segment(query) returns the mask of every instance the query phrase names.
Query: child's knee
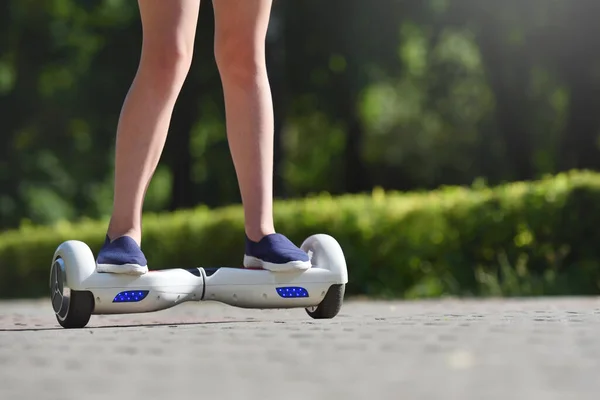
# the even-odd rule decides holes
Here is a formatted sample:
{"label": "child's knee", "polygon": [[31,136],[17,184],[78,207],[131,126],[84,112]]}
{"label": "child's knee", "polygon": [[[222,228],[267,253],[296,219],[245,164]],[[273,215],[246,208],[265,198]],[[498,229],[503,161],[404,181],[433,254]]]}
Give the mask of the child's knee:
{"label": "child's knee", "polygon": [[189,49],[183,44],[175,40],[171,41],[165,40],[158,44],[152,44],[144,45],[140,65],[140,71],[152,76],[152,79],[155,84],[162,84],[167,87],[178,86],[182,84],[189,70],[192,61],[193,49]]}
{"label": "child's knee", "polygon": [[215,41],[215,59],[221,75],[224,80],[234,80],[243,83],[243,81],[253,82],[259,74],[267,72],[264,59],[264,43],[259,43],[251,37],[247,37],[236,33],[218,35]]}

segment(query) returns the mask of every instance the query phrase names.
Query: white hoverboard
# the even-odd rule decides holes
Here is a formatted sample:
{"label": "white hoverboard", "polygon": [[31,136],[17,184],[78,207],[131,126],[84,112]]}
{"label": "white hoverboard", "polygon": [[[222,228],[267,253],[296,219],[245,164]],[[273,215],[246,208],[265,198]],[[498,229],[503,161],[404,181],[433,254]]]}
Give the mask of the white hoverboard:
{"label": "white hoverboard", "polygon": [[140,276],[96,272],[96,261],[91,249],[83,242],[72,240],[62,243],[55,252],[52,263],[50,278],[51,301],[58,323],[65,328],[82,328],[86,326],[92,315],[139,313],[163,310],[188,301],[215,301],[242,308],[271,309],[282,308],[304,308],[311,317],[317,319],[329,319],[335,317],[341,308],[348,279],[347,267],[342,249],[333,237],[323,234],[316,234],[306,239],[300,247],[311,257],[312,266],[309,270],[288,272],[272,272],[265,270],[226,267],[154,270]]}

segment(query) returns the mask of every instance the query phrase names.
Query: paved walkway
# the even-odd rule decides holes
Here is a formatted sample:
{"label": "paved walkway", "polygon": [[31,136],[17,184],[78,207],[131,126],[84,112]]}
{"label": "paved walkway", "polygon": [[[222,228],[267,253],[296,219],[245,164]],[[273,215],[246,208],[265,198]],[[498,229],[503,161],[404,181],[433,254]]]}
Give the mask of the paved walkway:
{"label": "paved walkway", "polygon": [[86,399],[245,399],[328,399],[415,399],[506,400],[597,399],[600,393],[600,299],[536,299],[532,300],[385,302],[348,301],[337,318],[329,321],[313,321],[301,310],[244,310],[213,303],[189,304],[152,314],[117,316],[93,316],[87,329],[67,331],[56,325],[49,301],[0,302],[0,400],[33,399],[55,400]]}

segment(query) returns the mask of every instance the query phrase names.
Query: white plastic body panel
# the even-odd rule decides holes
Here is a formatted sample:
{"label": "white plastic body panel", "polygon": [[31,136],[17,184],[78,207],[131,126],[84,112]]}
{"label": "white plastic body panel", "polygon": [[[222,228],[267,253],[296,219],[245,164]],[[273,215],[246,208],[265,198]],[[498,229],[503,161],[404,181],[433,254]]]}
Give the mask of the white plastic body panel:
{"label": "white plastic body panel", "polygon": [[[189,270],[176,269],[153,271],[141,276],[132,276],[102,273],[93,273],[84,283],[82,289],[92,291],[95,301],[94,314],[115,314],[148,312],[166,309],[187,301],[216,301],[242,308],[291,308],[315,306],[320,303],[331,285],[340,282],[334,274],[324,269],[315,268],[299,273],[277,273],[261,270],[247,270],[239,268],[220,268],[208,277],[203,268],[198,268],[198,277]],[[123,291],[149,291],[144,299],[136,302],[114,302],[115,297]],[[303,288],[308,293],[308,297],[282,297],[276,289],[286,287]]]}
{"label": "white plastic body panel", "polygon": [[[94,273],[84,282],[83,289],[93,292],[95,303],[94,314],[115,314],[148,312],[166,309],[186,301],[200,301],[204,291],[204,279],[200,269],[195,269],[196,274],[184,269],[153,270],[141,276],[134,276],[104,273]],[[124,291],[145,291],[149,291],[143,300],[136,302],[114,302],[115,296]]]}
{"label": "white plastic body panel", "polygon": [[[247,308],[285,308],[308,307],[317,305],[321,302],[327,291],[332,284],[340,283],[340,277],[330,271],[324,269],[314,268],[301,272],[273,272],[262,270],[245,270],[233,268],[222,268],[206,278],[206,288],[204,300],[212,300],[238,307]],[[277,292],[277,288],[285,288],[287,287],[297,287],[307,290],[308,297],[283,297]]]}

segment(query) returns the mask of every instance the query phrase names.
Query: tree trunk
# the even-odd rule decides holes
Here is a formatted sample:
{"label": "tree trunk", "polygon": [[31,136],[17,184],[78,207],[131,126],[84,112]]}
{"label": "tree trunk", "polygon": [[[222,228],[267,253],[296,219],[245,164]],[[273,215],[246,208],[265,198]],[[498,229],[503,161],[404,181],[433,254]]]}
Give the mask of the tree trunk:
{"label": "tree trunk", "polygon": [[359,193],[370,189],[368,176],[365,165],[362,158],[362,153],[361,149],[363,144],[364,130],[358,114],[357,105],[357,96],[350,87],[346,87],[348,92],[340,98],[343,103],[343,111],[342,115],[347,127],[346,144],[344,157],[345,175],[345,192],[350,193]]}
{"label": "tree trunk", "polygon": [[598,113],[600,106],[598,99],[600,95],[598,88],[593,82],[589,74],[579,68],[573,69],[569,84],[571,90],[570,105],[570,111],[562,141],[560,160],[562,170],[574,169],[597,169],[600,165],[600,155],[598,151],[597,139],[600,132],[600,120]]}
{"label": "tree trunk", "polygon": [[597,141],[600,128],[600,119],[598,112],[600,105],[600,82],[595,77],[594,64],[597,58],[598,36],[598,30],[596,21],[600,6],[597,1],[582,1],[578,7],[570,7],[565,19],[570,23],[577,21],[564,37],[564,46],[557,58],[557,64],[561,65],[562,78],[569,87],[570,93],[569,112],[561,142],[559,160],[561,169],[595,169],[600,166],[600,162]]}
{"label": "tree trunk", "polygon": [[267,64],[272,95],[274,111],[274,169],[273,186],[274,196],[280,198],[285,197],[286,191],[282,170],[284,158],[282,140],[287,104],[287,92],[285,82],[285,45],[284,30],[285,16],[283,8],[286,3],[282,2],[275,2],[273,6],[267,38],[266,45],[266,50]]}
{"label": "tree trunk", "polygon": [[168,161],[172,174],[172,193],[169,208],[172,211],[183,208],[189,208],[194,206],[193,189],[193,184],[191,178],[191,166],[192,162],[191,158],[190,149],[191,131],[195,122],[198,118],[196,95],[197,89],[191,84],[184,84],[173,113],[169,136],[165,150],[168,154]]}
{"label": "tree trunk", "polygon": [[[503,37],[500,29],[496,29],[493,20],[489,22],[478,37],[483,61],[490,86],[494,94],[496,102],[496,120],[502,134],[509,167],[512,171],[510,180],[525,180],[533,178],[532,145],[527,123],[528,119],[529,105],[526,91],[528,86],[530,66],[527,58],[519,48],[503,45],[499,39]],[[505,62],[508,58],[510,63]]]}

